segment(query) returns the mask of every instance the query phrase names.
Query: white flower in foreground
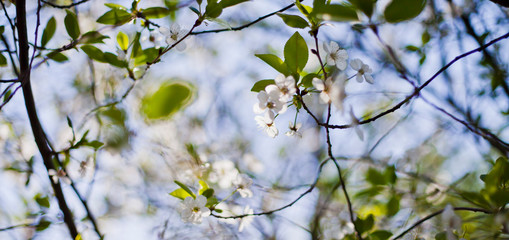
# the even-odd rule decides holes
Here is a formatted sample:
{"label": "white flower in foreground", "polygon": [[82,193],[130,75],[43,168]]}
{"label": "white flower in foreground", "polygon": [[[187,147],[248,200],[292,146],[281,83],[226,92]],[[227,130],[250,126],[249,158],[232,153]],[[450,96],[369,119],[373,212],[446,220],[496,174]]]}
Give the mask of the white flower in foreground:
{"label": "white flower in foreground", "polygon": [[[240,219],[238,231],[241,232],[242,232],[244,228],[250,225],[254,218],[254,216],[246,216]],[[243,214],[252,214],[254,213],[253,209],[252,209],[248,206],[247,205],[244,209]]]}
{"label": "white flower in foreground", "polygon": [[356,78],[356,79],[358,82],[362,82],[363,80],[362,76],[363,77],[364,75],[364,78],[368,83],[373,84],[374,82],[374,80],[371,74],[372,73],[372,69],[370,69],[369,65],[365,64],[359,59],[355,59],[350,62],[351,67],[356,71],[357,71]]}
{"label": "white flower in foreground", "polygon": [[288,136],[295,136],[301,138],[302,136],[302,135],[299,131],[302,125],[302,123],[296,123],[294,126],[294,123],[290,121],[289,123],[289,127],[290,131],[286,132],[285,135]]}
{"label": "white flower in foreground", "polygon": [[178,210],[180,214],[183,221],[188,222],[195,224],[199,224],[202,222],[202,218],[210,215],[211,213],[210,209],[205,206],[207,202],[207,198],[201,195],[197,195],[195,199],[191,197],[186,197],[181,204]]}
{"label": "white flower in foreground", "polygon": [[347,78],[346,74],[342,73],[337,76],[337,77],[334,83],[329,92],[329,96],[333,105],[340,111],[343,112],[344,107],[343,106],[344,99],[346,98],[345,85],[346,80]]}
{"label": "white flower in foreground", "polygon": [[[170,27],[170,29],[169,29],[165,27],[160,27],[159,30],[160,33],[166,36],[166,43],[171,46],[177,42],[181,39],[187,34],[187,30],[183,29],[181,29],[180,25],[176,23],[173,23]],[[182,51],[186,48],[186,44],[182,41],[176,46],[177,50]]]}
{"label": "white flower in foreground", "polygon": [[338,87],[333,84],[332,79],[333,78],[329,77],[324,82],[323,80],[318,78],[314,78],[312,81],[313,86],[319,91],[320,91],[320,95],[319,96],[322,103],[327,104],[331,103],[331,92],[334,92],[333,88]]}
{"label": "white flower in foreground", "polygon": [[233,183],[236,188],[237,192],[238,191],[242,198],[249,198],[253,196],[253,192],[249,189],[253,182],[253,180],[248,176],[244,174],[238,174],[236,178],[234,179]]}
{"label": "white flower in foreground", "polygon": [[257,97],[259,101],[258,103],[254,105],[253,109],[255,113],[262,113],[267,109],[274,112],[275,113],[282,113],[286,111],[287,109],[286,103],[280,100],[281,98],[281,93],[277,87],[276,85],[270,85],[266,87],[264,92],[263,90],[258,93]]}
{"label": "white flower in foreground", "polygon": [[461,227],[461,218],[454,213],[454,211],[453,207],[449,204],[444,208],[444,210],[441,215],[442,222],[446,231],[447,239],[449,240],[456,239],[456,238],[453,233],[453,230],[460,229]]}
{"label": "white flower in foreground", "polygon": [[264,130],[265,133],[269,136],[273,138],[275,138],[278,134],[278,130],[275,124],[274,119],[274,113],[271,111],[267,111],[264,116],[256,116],[255,119],[260,129]]}
{"label": "white flower in foreground", "polygon": [[292,76],[285,77],[282,73],[275,78],[275,85],[270,85],[266,87],[267,91],[267,92],[278,91],[280,92],[280,96],[279,100],[283,102],[284,102],[288,101],[292,99],[294,94],[296,93],[295,80]]}
{"label": "white flower in foreground", "polygon": [[342,49],[340,49],[338,44],[335,42],[331,41],[329,45],[328,46],[325,42],[323,46],[326,53],[327,64],[332,65],[336,65],[336,67],[342,71],[346,69],[347,65],[348,54],[346,50]]}
{"label": "white flower in foreground", "polygon": [[221,161],[217,161],[212,164],[212,170],[209,176],[209,180],[212,182],[217,183],[220,188],[229,188],[233,185],[233,181],[234,181],[238,174],[238,170],[236,169],[234,164],[232,161],[228,160],[219,160]]}
{"label": "white flower in foreground", "polygon": [[355,132],[361,141],[365,140],[364,139],[364,134],[362,130],[360,129],[359,125],[359,121],[356,117],[354,113],[352,107],[350,110],[350,115],[352,119],[352,124]]}

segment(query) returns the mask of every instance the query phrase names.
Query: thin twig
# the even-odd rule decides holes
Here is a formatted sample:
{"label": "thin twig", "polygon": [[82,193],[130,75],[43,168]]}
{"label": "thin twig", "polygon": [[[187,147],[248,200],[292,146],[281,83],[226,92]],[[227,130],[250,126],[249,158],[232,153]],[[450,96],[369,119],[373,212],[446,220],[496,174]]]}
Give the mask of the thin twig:
{"label": "thin twig", "polygon": [[27,227],[33,227],[35,226],[34,223],[25,223],[27,224],[23,224],[13,225],[8,227],[0,228],[0,232],[14,229],[18,228]]}
{"label": "thin twig", "polygon": [[51,6],[51,7],[63,9],[71,8],[73,7],[87,2],[91,0],[83,0],[67,5],[61,5],[55,4],[51,2],[44,0],[42,0],[40,1],[46,4]]}
{"label": "thin twig", "polygon": [[[393,238],[391,239],[394,240],[399,239],[412,230],[421,224],[434,217],[440,214],[445,210],[443,209],[440,210],[435,212],[421,219],[408,228],[400,234]],[[462,211],[481,212],[487,214],[493,214],[493,212],[489,210],[477,208],[463,207],[456,207],[452,209],[455,211]]]}

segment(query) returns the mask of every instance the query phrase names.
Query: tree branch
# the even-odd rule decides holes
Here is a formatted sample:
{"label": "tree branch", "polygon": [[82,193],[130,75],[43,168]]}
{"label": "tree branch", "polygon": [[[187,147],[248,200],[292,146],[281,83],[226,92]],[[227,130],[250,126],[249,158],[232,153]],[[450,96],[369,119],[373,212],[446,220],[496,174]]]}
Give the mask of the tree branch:
{"label": "tree branch", "polygon": [[[52,152],[49,148],[45,133],[38,118],[30,81],[29,52],[26,21],[26,0],[17,0],[16,4],[17,24],[19,43],[20,78],[26,107],[32,130],[35,140],[47,171],[51,169],[56,169],[52,161]],[[48,174],[48,179],[49,179],[60,208],[63,214],[64,220],[69,230],[72,239],[75,239],[78,234],[71,212],[67,205],[60,183],[52,181],[51,177]]]}

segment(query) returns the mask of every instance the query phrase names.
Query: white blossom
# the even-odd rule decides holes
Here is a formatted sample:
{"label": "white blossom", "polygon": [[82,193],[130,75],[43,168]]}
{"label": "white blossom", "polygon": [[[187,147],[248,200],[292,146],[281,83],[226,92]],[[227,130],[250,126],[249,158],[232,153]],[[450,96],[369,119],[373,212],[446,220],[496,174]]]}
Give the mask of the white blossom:
{"label": "white blossom", "polygon": [[302,125],[302,123],[298,123],[294,124],[291,120],[289,123],[289,127],[290,131],[286,132],[285,135],[288,136],[295,136],[301,138],[302,136],[302,135],[299,131]]}
{"label": "white blossom", "polygon": [[[159,30],[160,33],[166,36],[166,43],[171,46],[180,40],[187,34],[187,30],[183,29],[181,29],[180,25],[176,23],[173,23],[170,27],[170,29],[169,29],[165,27],[160,27]],[[186,44],[183,41],[176,45],[177,50],[182,51],[186,48]]]}
{"label": "white blossom", "polygon": [[180,204],[180,208],[178,210],[180,214],[183,221],[188,222],[195,224],[199,224],[202,222],[202,218],[209,216],[211,212],[209,208],[205,207],[207,202],[207,198],[202,195],[198,195],[195,199],[191,197],[185,198],[183,202]]}
{"label": "white blossom", "polygon": [[342,73],[337,76],[335,81],[333,85],[334,86],[330,88],[329,92],[329,96],[333,105],[340,111],[342,112],[344,108],[343,105],[344,100],[346,97],[345,87],[345,83],[347,78],[346,74]]}
{"label": "white blossom", "polygon": [[359,59],[355,59],[350,62],[351,67],[356,71],[357,71],[356,78],[356,80],[359,82],[363,82],[363,76],[367,83],[373,84],[374,82],[374,80],[371,74],[372,73],[372,69],[370,69],[369,65],[365,64]]}
{"label": "white blossom", "polygon": [[281,93],[277,87],[276,85],[270,85],[265,88],[265,91],[260,91],[257,96],[259,102],[253,106],[253,111],[256,113],[262,113],[266,110],[272,111],[275,113],[284,113],[287,109],[286,103],[280,100],[281,98]]}
{"label": "white blossom", "polygon": [[234,164],[232,161],[228,160],[222,160],[212,163],[212,170],[209,176],[209,180],[212,182],[217,183],[219,187],[225,189],[225,188],[229,188],[233,185],[233,181],[234,181],[238,174],[238,170],[236,169]]}
{"label": "white blossom", "polygon": [[334,85],[331,77],[328,77],[324,82],[323,80],[318,78],[314,78],[312,81],[313,86],[319,91],[320,91],[320,95],[319,96],[322,103],[327,104],[331,103],[331,92],[334,92],[338,90],[336,90],[332,89],[338,87]]}
{"label": "white blossom", "polygon": [[49,169],[48,172],[49,176],[50,175],[53,182],[53,183],[57,184],[59,180],[61,180],[67,184],[71,184],[71,181],[66,172],[62,169],[57,170],[53,169]]}
{"label": "white blossom", "polygon": [[[254,216],[245,216],[240,219],[238,231],[241,232],[242,232],[245,227],[249,226],[254,219]],[[254,213],[253,209],[252,209],[248,206],[247,205],[244,209],[243,214],[252,214]]]}
{"label": "white blossom", "polygon": [[237,191],[240,194],[242,198],[249,198],[253,196],[253,192],[249,189],[253,182],[253,181],[250,177],[245,174],[238,174],[236,178],[233,181],[234,186],[235,186]]}
{"label": "white blossom", "polygon": [[347,65],[348,54],[346,50],[342,49],[340,49],[338,44],[335,42],[331,41],[329,45],[328,46],[325,42],[323,46],[325,48],[324,49],[327,54],[326,56],[327,62],[330,65],[336,65],[336,67],[342,71],[346,69]]}
{"label": "white blossom", "polygon": [[278,91],[279,91],[280,95],[279,101],[284,102],[291,100],[296,92],[295,81],[295,79],[291,76],[285,77],[282,73],[275,78],[275,85],[271,85],[267,86],[267,92]]}
{"label": "white blossom", "polygon": [[264,116],[256,116],[255,119],[260,129],[264,130],[265,133],[269,136],[273,138],[275,138],[278,134],[278,130],[275,124],[274,119],[274,113],[271,111],[267,111]]}
{"label": "white blossom", "polygon": [[125,59],[126,57],[126,51],[119,48],[117,48],[116,51],[117,55],[117,59],[121,61]]}
{"label": "white blossom", "polygon": [[446,231],[447,239],[449,240],[456,239],[453,233],[453,229],[454,230],[460,229],[462,224],[461,222],[461,218],[454,213],[454,209],[453,208],[449,203],[444,209],[441,215],[442,222]]}

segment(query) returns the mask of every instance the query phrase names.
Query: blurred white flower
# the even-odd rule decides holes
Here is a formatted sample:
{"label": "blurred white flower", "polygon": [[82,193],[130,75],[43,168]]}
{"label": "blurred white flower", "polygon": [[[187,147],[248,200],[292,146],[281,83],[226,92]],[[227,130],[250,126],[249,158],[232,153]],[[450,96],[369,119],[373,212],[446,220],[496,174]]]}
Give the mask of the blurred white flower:
{"label": "blurred white flower", "polygon": [[[254,218],[254,216],[246,216],[240,219],[238,231],[241,232],[242,232],[244,228],[250,225]],[[243,214],[252,214],[254,213],[253,209],[252,209],[248,206],[247,205],[244,209]]]}
{"label": "blurred white flower", "polygon": [[52,180],[56,185],[60,179],[61,180],[67,184],[71,184],[71,180],[70,179],[67,175],[65,171],[62,169],[57,170],[51,169],[50,170],[49,168],[48,173],[51,177]]}
{"label": "blurred white flower", "polygon": [[265,133],[269,136],[273,138],[275,138],[278,134],[278,130],[275,124],[274,119],[274,113],[271,111],[267,111],[264,116],[256,116],[255,119],[260,129],[264,130]]}
{"label": "blurred white flower", "polygon": [[372,73],[372,69],[370,69],[369,65],[365,64],[359,59],[355,59],[350,62],[351,67],[356,71],[357,71],[356,78],[356,79],[358,82],[362,82],[363,80],[363,76],[367,83],[373,84],[374,82],[374,80],[371,74]]}
{"label": "blurred white flower", "polygon": [[[170,29],[169,29],[165,27],[161,27],[159,28],[159,32],[165,36],[166,36],[166,43],[171,46],[177,42],[181,39],[187,34],[187,30],[183,29],[181,29],[180,25],[176,23],[173,23],[170,27]],[[186,45],[184,41],[183,41],[176,45],[177,50],[182,51],[186,48]]]}
{"label": "blurred white flower", "polygon": [[280,92],[280,96],[279,101],[284,102],[288,101],[292,99],[294,94],[296,93],[295,80],[292,76],[285,77],[282,73],[275,78],[275,85],[271,85],[267,86],[266,90],[267,92],[278,91]]}
{"label": "blurred white flower", "polygon": [[[2,0],[2,1],[4,4],[5,8],[7,8],[11,6],[11,1],[9,0]],[[1,3],[0,6],[0,10],[4,9],[3,8]]]}
{"label": "blurred white flower", "polygon": [[356,117],[353,111],[353,108],[350,108],[350,115],[352,119],[352,124],[355,132],[361,141],[365,140],[364,139],[364,134],[362,130],[360,129],[359,125],[359,121]]}
{"label": "blurred white flower", "polygon": [[456,238],[453,233],[453,231],[461,228],[462,222],[460,217],[455,214],[452,205],[448,204],[444,209],[441,215],[442,222],[444,226],[448,240],[456,239]]}
{"label": "blurred white flower", "polygon": [[198,195],[195,199],[191,197],[185,198],[183,202],[180,204],[180,208],[178,210],[180,214],[183,221],[188,222],[195,224],[199,224],[202,222],[202,218],[209,216],[211,212],[209,208],[205,207],[207,202],[207,198],[202,195]]}
{"label": "blurred white flower", "polygon": [[276,85],[270,85],[265,88],[265,91],[260,91],[257,96],[259,103],[254,105],[253,110],[256,113],[262,113],[266,110],[272,111],[275,113],[282,113],[286,111],[287,107],[285,103],[286,102],[280,101],[281,93],[279,90]]}
{"label": "blurred white flower", "polygon": [[329,77],[324,82],[323,80],[318,78],[314,78],[312,81],[313,86],[319,91],[320,91],[320,95],[319,96],[322,103],[327,104],[331,103],[331,92],[334,92],[338,90],[333,90],[333,88],[338,87],[333,84],[332,79],[333,78]]}
{"label": "blurred white flower", "polygon": [[343,112],[344,107],[343,106],[344,99],[346,98],[345,85],[346,80],[347,78],[346,74],[342,73],[336,77],[336,79],[333,84],[335,86],[331,87],[331,88],[329,92],[329,96],[333,105],[340,111]]}
{"label": "blurred white flower", "polygon": [[299,131],[302,125],[302,123],[296,123],[294,126],[294,123],[290,121],[289,123],[289,127],[290,131],[286,132],[285,135],[288,136],[295,136],[301,138],[302,136],[302,135]]}
{"label": "blurred white flower", "polygon": [[253,181],[250,177],[245,174],[238,174],[236,178],[233,181],[234,186],[235,186],[237,191],[238,191],[242,198],[249,198],[253,196],[253,192],[249,189],[253,182]]}
{"label": "blurred white flower", "polygon": [[126,58],[126,51],[123,50],[119,48],[117,48],[116,51],[117,55],[117,59],[122,61],[123,60]]}
{"label": "blurred white flower", "polygon": [[348,54],[346,50],[342,49],[340,49],[338,44],[335,42],[331,41],[329,45],[325,43],[323,45],[324,49],[327,54],[326,57],[327,60],[327,64],[332,65],[336,65],[336,67],[342,71],[346,69],[347,65]]}
{"label": "blurred white flower", "polygon": [[232,161],[228,160],[221,160],[213,163],[212,164],[212,171],[209,176],[209,180],[212,182],[217,183],[220,188],[230,188],[238,174],[238,170],[236,169],[234,164]]}
{"label": "blurred white flower", "polygon": [[243,156],[243,161],[246,165],[249,170],[255,173],[259,173],[263,171],[264,167],[263,163],[259,160],[252,154],[250,153],[248,153]]}

